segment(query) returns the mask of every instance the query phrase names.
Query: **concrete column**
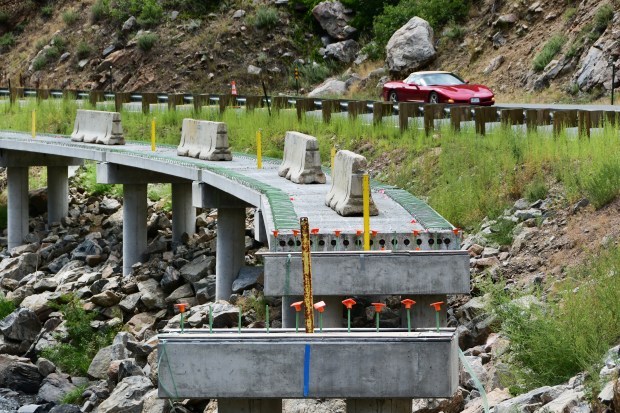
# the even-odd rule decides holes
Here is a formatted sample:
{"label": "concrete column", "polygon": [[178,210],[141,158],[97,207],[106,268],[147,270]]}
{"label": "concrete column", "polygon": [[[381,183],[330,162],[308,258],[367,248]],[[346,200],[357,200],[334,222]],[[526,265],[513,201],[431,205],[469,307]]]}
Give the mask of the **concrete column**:
{"label": "concrete column", "polygon": [[9,252],[13,248],[22,245],[24,237],[28,234],[29,230],[28,222],[29,216],[28,177],[28,167],[7,167],[8,205],[7,217],[8,239],[8,248]]}
{"label": "concrete column", "polygon": [[47,175],[48,187],[47,191],[48,201],[48,224],[51,225],[60,221],[64,217],[68,215],[69,190],[68,181],[68,166],[47,166]]}
{"label": "concrete column", "polygon": [[[440,327],[447,327],[447,295],[426,295],[422,296],[402,296],[401,299],[409,298],[417,302],[411,307],[411,319],[412,329],[423,328],[436,328],[436,312],[434,308],[429,305],[432,303],[442,301],[444,302],[441,309],[440,316]],[[401,326],[407,328],[407,320],[406,311],[403,306],[401,309]]]}
{"label": "concrete column", "polygon": [[272,413],[282,412],[282,399],[218,399],[218,413]]}
{"label": "concrete column", "polygon": [[245,208],[219,208],[217,222],[216,273],[216,300],[229,300],[232,290],[232,285],[245,261]]}
{"label": "concrete column", "polygon": [[[344,307],[342,303],[343,298],[338,296],[320,296],[314,298],[314,303],[323,301],[327,304],[323,316],[323,328],[339,328],[343,327],[343,309]],[[315,325],[318,329],[319,323],[318,312],[315,311]]]}
{"label": "concrete column", "polygon": [[347,413],[411,413],[412,407],[412,399],[347,399],[346,403],[347,409]]}
{"label": "concrete column", "polygon": [[196,211],[192,204],[192,182],[186,183],[171,183],[172,193],[172,223],[173,243],[180,243],[184,232],[190,235],[195,234],[196,217]]}
{"label": "concrete column", "polygon": [[124,192],[123,215],[123,275],[130,274],[132,265],[142,260],[147,247],[147,184],[124,184],[123,188]]}
{"label": "concrete column", "polygon": [[[295,328],[296,313],[295,309],[290,307],[292,303],[303,300],[303,297],[299,296],[286,296],[282,298],[282,328]],[[299,323],[300,331],[305,331],[304,329],[303,310],[299,316]]]}

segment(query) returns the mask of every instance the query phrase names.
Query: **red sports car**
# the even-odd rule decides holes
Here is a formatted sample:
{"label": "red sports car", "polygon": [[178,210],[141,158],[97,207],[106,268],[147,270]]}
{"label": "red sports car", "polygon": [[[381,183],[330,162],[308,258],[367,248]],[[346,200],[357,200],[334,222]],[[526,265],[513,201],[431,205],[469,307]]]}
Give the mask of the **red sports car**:
{"label": "red sports car", "polygon": [[426,72],[415,72],[411,74],[403,81],[393,81],[385,83],[383,90],[383,97],[385,101],[400,102],[410,101],[434,103],[463,104],[474,105],[490,106],[495,103],[494,93],[487,87],[482,85],[473,85],[463,80],[453,73],[440,71],[428,71]]}

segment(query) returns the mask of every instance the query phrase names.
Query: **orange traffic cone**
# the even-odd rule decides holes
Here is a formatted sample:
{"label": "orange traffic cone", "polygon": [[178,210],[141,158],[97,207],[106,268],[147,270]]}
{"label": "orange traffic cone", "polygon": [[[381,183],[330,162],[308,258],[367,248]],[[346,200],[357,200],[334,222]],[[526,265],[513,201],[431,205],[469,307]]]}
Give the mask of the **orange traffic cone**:
{"label": "orange traffic cone", "polygon": [[233,81],[231,83],[231,89],[232,87],[231,94],[236,97],[237,96],[237,92],[236,83],[237,82]]}

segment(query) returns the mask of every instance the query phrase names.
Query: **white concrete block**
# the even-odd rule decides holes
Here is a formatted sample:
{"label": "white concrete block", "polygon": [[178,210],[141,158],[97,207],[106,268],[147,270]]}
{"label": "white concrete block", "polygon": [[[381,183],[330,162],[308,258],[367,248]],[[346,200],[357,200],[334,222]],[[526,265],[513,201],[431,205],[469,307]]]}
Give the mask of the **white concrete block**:
{"label": "white concrete block", "polygon": [[[325,204],[342,216],[363,215],[363,196],[362,185],[363,175],[367,165],[365,157],[346,150],[342,150],[337,153],[334,163],[334,169],[332,172],[332,186],[326,197]],[[378,215],[379,211],[370,195],[370,215]]]}
{"label": "white concrete block", "polygon": [[116,112],[112,112],[85,110],[79,110],[77,112],[73,131],[71,136],[71,140],[76,142],[95,143],[107,145],[124,145],[125,143],[121,121],[120,113]]}
{"label": "white concrete block", "polygon": [[226,123],[220,122],[202,121],[187,118],[183,120],[181,140],[176,152],[180,156],[187,156],[212,161],[228,161],[232,160],[232,155],[229,148]]}
{"label": "white concrete block", "polygon": [[295,183],[299,184],[326,183],[326,178],[321,168],[321,164],[318,141],[315,137],[301,133],[292,131],[287,131],[285,138],[285,143],[283,161],[279,168],[278,172],[280,176],[285,177]]}

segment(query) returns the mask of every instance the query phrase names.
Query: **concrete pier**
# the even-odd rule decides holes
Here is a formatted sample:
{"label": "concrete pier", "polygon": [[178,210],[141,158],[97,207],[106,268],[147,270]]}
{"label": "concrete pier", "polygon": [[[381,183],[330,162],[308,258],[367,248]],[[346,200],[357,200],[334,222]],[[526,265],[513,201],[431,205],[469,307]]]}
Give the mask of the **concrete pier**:
{"label": "concrete pier", "polygon": [[28,167],[7,167],[8,202],[7,220],[8,232],[8,250],[20,246],[23,242],[24,237],[28,234],[29,225],[28,220],[29,216],[28,207],[29,198],[28,197]]}
{"label": "concrete pier", "polygon": [[180,243],[184,233],[186,233],[190,236],[195,233],[196,219],[196,211],[192,204],[192,184],[189,180],[187,183],[171,183],[172,195],[172,223],[173,243]]}
{"label": "concrete pier", "polygon": [[216,300],[228,300],[232,292],[232,285],[245,261],[245,208],[218,208],[217,233],[216,260]]}
{"label": "concrete pier", "polygon": [[68,212],[69,191],[68,190],[68,166],[50,166],[47,168],[48,198],[48,224],[58,223],[63,217],[67,216]]}
{"label": "concrete pier", "polygon": [[123,275],[127,275],[131,273],[132,265],[142,260],[147,247],[147,184],[124,184],[123,221]]}

